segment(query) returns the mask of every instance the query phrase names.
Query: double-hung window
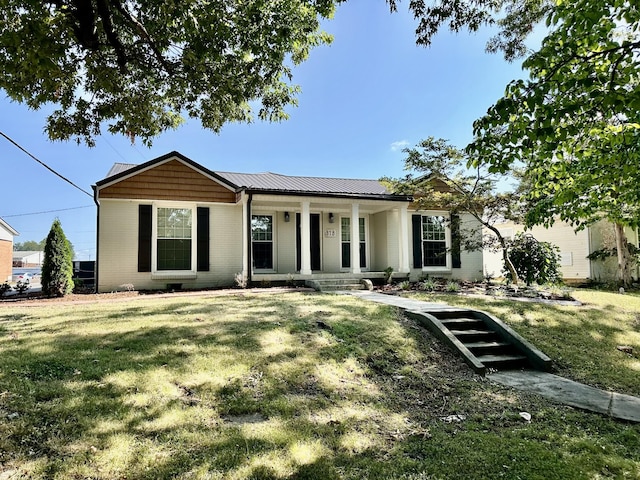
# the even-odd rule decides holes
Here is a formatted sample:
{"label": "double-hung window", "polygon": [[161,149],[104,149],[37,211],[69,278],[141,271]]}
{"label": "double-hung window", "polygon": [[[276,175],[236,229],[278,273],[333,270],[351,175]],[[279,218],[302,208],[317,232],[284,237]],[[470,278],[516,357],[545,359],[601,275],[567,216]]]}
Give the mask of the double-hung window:
{"label": "double-hung window", "polygon": [[[341,217],[341,264],[342,268],[351,268],[351,221],[350,217]],[[366,267],[366,233],[365,218],[360,217],[358,226],[359,236],[359,260],[361,269]]]}
{"label": "double-hung window", "polygon": [[173,206],[165,204],[156,205],[148,204],[139,204],[138,209],[138,272],[150,272],[163,278],[173,275],[194,275],[198,272],[210,271],[210,218],[209,207],[190,205]]}
{"label": "double-hung window", "polygon": [[157,270],[192,270],[192,238],[193,220],[192,209],[188,208],[157,208]]}
{"label": "double-hung window", "polygon": [[422,225],[422,241],[423,267],[447,267],[447,261],[446,221],[445,217],[440,215],[426,215],[422,217],[421,227]]}
{"label": "double-hung window", "polygon": [[253,215],[251,220],[252,240],[252,251],[253,265],[255,269],[260,269],[273,270],[273,216],[269,215]]}

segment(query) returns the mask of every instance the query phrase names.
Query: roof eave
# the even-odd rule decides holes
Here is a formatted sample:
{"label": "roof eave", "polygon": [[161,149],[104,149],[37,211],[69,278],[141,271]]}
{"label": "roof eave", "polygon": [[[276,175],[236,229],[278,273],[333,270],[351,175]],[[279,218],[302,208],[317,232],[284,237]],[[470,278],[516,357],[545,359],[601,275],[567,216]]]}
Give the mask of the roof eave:
{"label": "roof eave", "polygon": [[405,195],[383,194],[374,194],[326,192],[283,190],[246,187],[247,193],[256,194],[270,194],[288,196],[313,196],[325,198],[344,198],[357,199],[378,200],[408,202],[413,201],[413,197]]}

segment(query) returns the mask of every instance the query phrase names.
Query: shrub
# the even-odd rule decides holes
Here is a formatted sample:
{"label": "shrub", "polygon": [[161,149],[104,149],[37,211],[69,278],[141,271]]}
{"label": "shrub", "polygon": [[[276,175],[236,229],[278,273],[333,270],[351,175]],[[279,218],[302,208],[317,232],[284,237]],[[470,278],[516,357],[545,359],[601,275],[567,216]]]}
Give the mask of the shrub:
{"label": "shrub", "polygon": [[399,283],[399,288],[402,290],[409,290],[411,289],[411,285],[410,281],[406,280]]}
{"label": "shrub", "polygon": [[418,283],[418,289],[422,291],[432,292],[435,291],[437,284],[431,279],[428,278]]}
{"label": "shrub", "polygon": [[241,288],[243,289],[247,287],[247,280],[245,276],[244,276],[242,272],[235,273],[234,280],[236,287]]}
{"label": "shrub", "polygon": [[460,291],[460,286],[457,282],[453,281],[449,281],[446,285],[446,291],[452,293],[456,293]]}
{"label": "shrub", "polygon": [[[510,241],[509,252],[509,256],[519,277],[525,281],[526,285],[530,285],[534,282],[538,284],[552,284],[561,282],[560,265],[560,256],[558,247],[548,242],[541,242],[537,240],[530,234],[519,233]],[[504,271],[505,279],[512,280],[510,272],[505,267]]]}
{"label": "shrub", "polygon": [[29,290],[30,286],[30,285],[28,281],[24,282],[20,280],[16,284],[15,288],[18,293],[19,294],[23,294]]}
{"label": "shrub", "polygon": [[388,266],[384,271],[384,278],[385,284],[390,284],[393,273],[393,267]]}
{"label": "shrub", "polygon": [[4,296],[5,294],[11,290],[11,288],[10,284],[6,281],[4,283],[0,285],[0,297]]}
{"label": "shrub", "polygon": [[72,292],[74,286],[73,279],[73,270],[70,245],[62,229],[59,219],[55,219],[45,242],[41,281],[43,294],[50,296],[63,296]]}

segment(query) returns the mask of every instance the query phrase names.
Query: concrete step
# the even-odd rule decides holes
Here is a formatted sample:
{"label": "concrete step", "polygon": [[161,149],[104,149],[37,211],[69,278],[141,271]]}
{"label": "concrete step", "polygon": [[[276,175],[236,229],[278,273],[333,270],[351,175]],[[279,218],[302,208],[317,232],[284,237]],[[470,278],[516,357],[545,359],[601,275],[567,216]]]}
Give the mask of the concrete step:
{"label": "concrete step", "polygon": [[470,329],[466,330],[450,329],[450,332],[464,344],[466,343],[481,342],[497,341],[499,339],[496,333],[492,331],[484,329]]}
{"label": "concrete step", "polygon": [[365,288],[364,284],[358,283],[349,284],[343,283],[345,284],[325,284],[320,286],[320,291],[331,291],[352,290],[364,290]]}
{"label": "concrete step", "polygon": [[476,356],[477,359],[488,368],[500,369],[509,368],[515,368],[519,366],[525,366],[527,362],[527,357],[523,355],[515,354],[508,355],[484,355]]}
{"label": "concrete step", "polygon": [[500,354],[509,353],[513,350],[513,346],[509,342],[503,341],[483,341],[464,343],[464,346],[472,352],[476,357],[480,355],[495,354],[499,353]]}
{"label": "concrete step", "polygon": [[443,325],[450,329],[461,330],[465,330],[482,329],[486,328],[484,323],[482,320],[474,318],[453,318],[449,319],[444,319],[440,320]]}

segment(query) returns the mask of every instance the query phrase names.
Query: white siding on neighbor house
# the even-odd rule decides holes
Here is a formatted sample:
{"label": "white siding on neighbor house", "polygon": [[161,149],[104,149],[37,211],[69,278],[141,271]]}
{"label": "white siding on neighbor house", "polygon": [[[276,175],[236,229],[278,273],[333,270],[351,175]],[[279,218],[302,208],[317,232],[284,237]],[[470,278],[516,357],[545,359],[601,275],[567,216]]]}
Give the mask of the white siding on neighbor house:
{"label": "white siding on neighbor house", "polygon": [[[560,250],[561,262],[560,268],[563,278],[568,281],[573,280],[577,281],[591,278],[590,262],[588,258],[590,241],[588,228],[576,233],[572,226],[565,222],[557,222],[548,229],[538,225],[527,232],[539,241],[547,242],[557,246]],[[484,270],[495,277],[502,277],[503,264],[501,251],[495,252],[485,251]],[[524,226],[509,221],[496,226],[503,236],[512,238],[515,234],[525,232]],[[484,233],[491,233],[486,229]]]}
{"label": "white siding on neighbor house", "polygon": [[11,241],[13,241],[13,236],[12,232],[11,232],[4,228],[4,227],[1,223],[0,226],[0,240]]}
{"label": "white siding on neighbor house", "polygon": [[235,273],[242,271],[242,205],[202,204],[198,202],[198,206],[210,207],[210,272],[197,272],[196,278],[172,280],[168,278],[152,280],[152,272],[138,272],[138,205],[149,204],[149,201],[101,199],[99,222],[100,236],[98,258],[98,291],[104,292],[124,289],[123,285],[131,284],[137,289],[165,289],[168,283],[182,283],[183,288],[201,288],[233,285]]}

